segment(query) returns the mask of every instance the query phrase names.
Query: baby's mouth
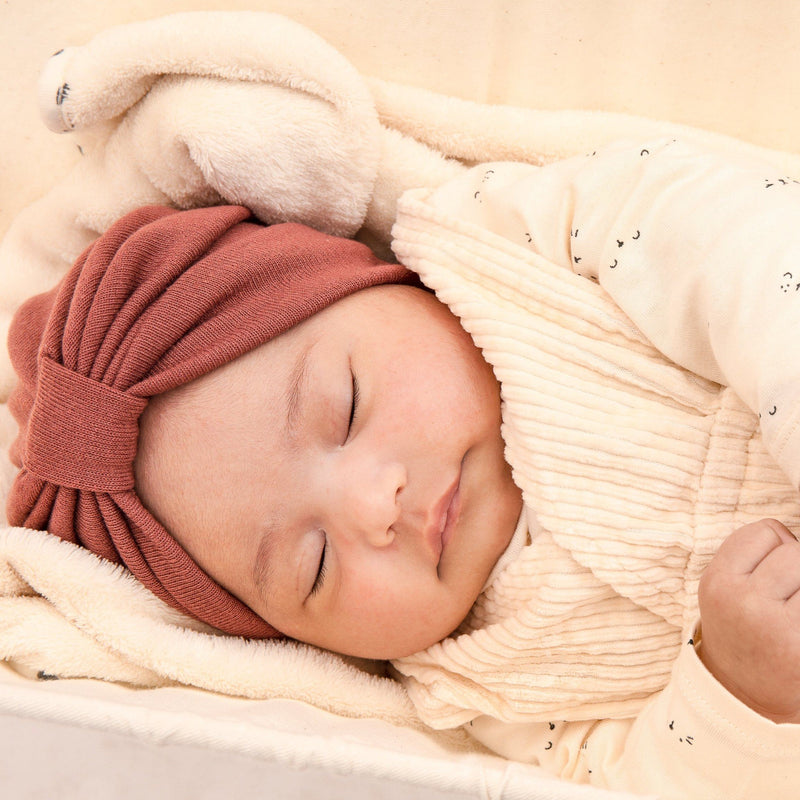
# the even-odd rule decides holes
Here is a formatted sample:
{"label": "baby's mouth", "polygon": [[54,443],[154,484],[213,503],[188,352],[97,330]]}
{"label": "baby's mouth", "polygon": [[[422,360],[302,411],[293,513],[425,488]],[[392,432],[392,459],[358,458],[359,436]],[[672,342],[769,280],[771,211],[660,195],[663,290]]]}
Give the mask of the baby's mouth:
{"label": "baby's mouth", "polygon": [[460,490],[461,474],[460,466],[458,474],[435,506],[431,515],[431,520],[425,532],[426,539],[431,542],[438,566],[445,548],[452,537],[459,518],[461,507],[461,494]]}

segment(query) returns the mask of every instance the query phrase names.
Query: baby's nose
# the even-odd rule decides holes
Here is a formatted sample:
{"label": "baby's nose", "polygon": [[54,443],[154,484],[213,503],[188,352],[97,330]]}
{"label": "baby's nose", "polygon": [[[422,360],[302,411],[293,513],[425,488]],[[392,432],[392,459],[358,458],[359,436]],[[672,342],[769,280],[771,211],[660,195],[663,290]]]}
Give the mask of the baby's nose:
{"label": "baby's nose", "polygon": [[383,547],[392,543],[394,536],[393,528],[400,515],[400,507],[399,496],[407,481],[405,468],[400,463],[391,462],[380,465],[375,465],[349,480],[345,478],[342,494],[343,516],[350,531],[366,538],[369,543],[376,547]]}

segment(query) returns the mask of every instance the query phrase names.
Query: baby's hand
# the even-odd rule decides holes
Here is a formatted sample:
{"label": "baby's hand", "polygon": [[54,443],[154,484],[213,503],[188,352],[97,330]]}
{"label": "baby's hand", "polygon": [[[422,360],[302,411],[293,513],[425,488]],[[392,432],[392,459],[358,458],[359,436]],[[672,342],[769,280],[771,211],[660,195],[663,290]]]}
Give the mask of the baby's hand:
{"label": "baby's hand", "polygon": [[776,722],[800,722],[800,544],[788,529],[777,521],[767,519],[741,527],[726,540],[707,568],[700,581],[699,598],[702,627],[701,659],[707,668],[724,687],[752,709]]}

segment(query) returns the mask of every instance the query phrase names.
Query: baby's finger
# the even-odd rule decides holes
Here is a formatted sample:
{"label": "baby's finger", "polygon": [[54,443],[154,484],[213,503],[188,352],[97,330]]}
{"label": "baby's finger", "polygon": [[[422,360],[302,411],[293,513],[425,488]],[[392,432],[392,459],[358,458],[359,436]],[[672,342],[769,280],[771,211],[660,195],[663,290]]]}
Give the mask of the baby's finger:
{"label": "baby's finger", "polygon": [[762,597],[777,600],[787,600],[800,592],[800,542],[795,541],[785,542],[772,550],[766,555],[753,571],[749,579],[749,585]]}
{"label": "baby's finger", "polygon": [[750,574],[768,554],[781,544],[796,541],[792,533],[778,521],[771,519],[765,519],[744,526],[733,532],[723,543],[714,559],[715,567],[729,573],[738,574]]}

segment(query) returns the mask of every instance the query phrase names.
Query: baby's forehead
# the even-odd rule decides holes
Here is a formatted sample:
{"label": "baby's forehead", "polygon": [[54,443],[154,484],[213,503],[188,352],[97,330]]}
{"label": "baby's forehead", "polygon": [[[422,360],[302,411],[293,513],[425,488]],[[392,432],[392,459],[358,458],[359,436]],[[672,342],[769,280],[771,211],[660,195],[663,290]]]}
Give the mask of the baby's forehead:
{"label": "baby's forehead", "polygon": [[200,414],[229,412],[247,405],[255,392],[262,395],[271,388],[284,394],[302,378],[306,364],[304,360],[319,342],[326,358],[351,344],[355,336],[360,343],[372,343],[378,347],[387,340],[413,331],[420,318],[437,317],[445,307],[427,290],[405,285],[382,285],[367,288],[339,300],[266,342],[258,345],[237,358],[151,401],[155,414],[167,416],[190,425],[195,424]]}

